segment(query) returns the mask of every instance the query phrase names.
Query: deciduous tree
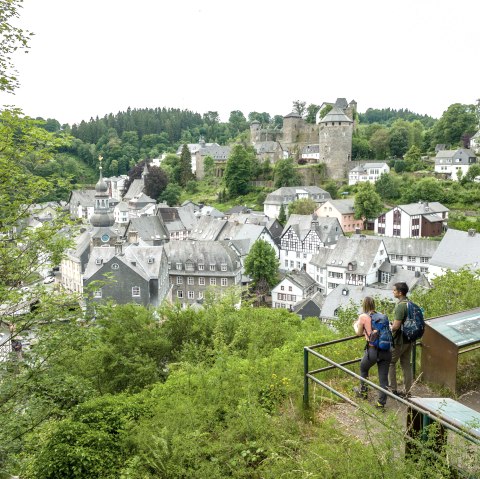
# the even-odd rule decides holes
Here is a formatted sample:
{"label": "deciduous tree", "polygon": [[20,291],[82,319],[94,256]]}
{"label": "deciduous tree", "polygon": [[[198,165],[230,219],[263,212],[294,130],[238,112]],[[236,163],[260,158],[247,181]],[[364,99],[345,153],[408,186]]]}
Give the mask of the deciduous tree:
{"label": "deciduous tree", "polygon": [[251,277],[253,281],[253,286],[260,294],[264,294],[275,285],[278,280],[278,273],[279,261],[273,247],[267,242],[263,240],[257,240],[252,247],[249,253],[245,259],[245,273]]}
{"label": "deciduous tree", "polygon": [[246,194],[250,188],[250,182],[252,178],[252,174],[253,156],[252,152],[241,145],[235,145],[232,150],[227,162],[224,177],[225,183],[229,192],[230,197],[233,197]]}
{"label": "deciduous tree", "polygon": [[383,211],[383,203],[379,195],[376,191],[374,185],[369,182],[364,182],[357,185],[357,192],[355,196],[354,207],[354,217],[357,219],[363,219],[364,223],[368,219],[377,217]]}

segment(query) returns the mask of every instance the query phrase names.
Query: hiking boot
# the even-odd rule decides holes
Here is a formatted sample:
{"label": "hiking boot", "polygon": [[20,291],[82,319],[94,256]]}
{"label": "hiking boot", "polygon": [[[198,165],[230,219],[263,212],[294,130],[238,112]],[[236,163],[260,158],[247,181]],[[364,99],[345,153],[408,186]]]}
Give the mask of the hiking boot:
{"label": "hiking boot", "polygon": [[367,391],[364,391],[357,387],[354,387],[353,390],[357,398],[368,399],[368,395]]}
{"label": "hiking boot", "polygon": [[375,405],[375,409],[376,409],[383,412],[385,411],[385,405],[384,405],[377,401]]}
{"label": "hiking boot", "polygon": [[392,391],[392,393],[401,398],[410,398],[413,396],[409,393],[407,393],[400,391]]}

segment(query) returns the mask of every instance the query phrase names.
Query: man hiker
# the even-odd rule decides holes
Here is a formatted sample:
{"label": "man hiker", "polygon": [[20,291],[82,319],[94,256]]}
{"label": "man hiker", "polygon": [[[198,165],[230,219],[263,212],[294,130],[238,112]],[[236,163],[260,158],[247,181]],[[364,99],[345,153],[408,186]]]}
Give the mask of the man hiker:
{"label": "man hiker", "polygon": [[[408,342],[403,336],[402,331],[402,325],[407,318],[408,306],[407,294],[409,290],[408,285],[404,282],[394,283],[393,295],[398,300],[394,310],[394,320],[392,326],[392,330],[394,343],[394,347],[389,368],[389,387],[391,392],[399,396],[407,397],[410,396],[410,391],[412,384],[412,367],[411,362],[412,342]],[[396,371],[396,365],[399,360],[403,373],[405,392],[398,391]]]}

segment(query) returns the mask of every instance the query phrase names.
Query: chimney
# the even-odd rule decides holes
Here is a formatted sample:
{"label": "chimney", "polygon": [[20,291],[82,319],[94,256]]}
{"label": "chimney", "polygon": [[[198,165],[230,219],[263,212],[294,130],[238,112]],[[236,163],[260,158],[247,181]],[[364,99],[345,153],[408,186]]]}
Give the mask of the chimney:
{"label": "chimney", "polygon": [[122,254],[122,243],[119,241],[117,241],[114,246],[115,246],[115,255],[118,256]]}
{"label": "chimney", "polygon": [[473,237],[476,235],[476,230],[474,229],[468,229],[468,236]]}
{"label": "chimney", "polygon": [[128,232],[128,241],[130,244],[134,243],[138,243],[138,232],[133,230]]}

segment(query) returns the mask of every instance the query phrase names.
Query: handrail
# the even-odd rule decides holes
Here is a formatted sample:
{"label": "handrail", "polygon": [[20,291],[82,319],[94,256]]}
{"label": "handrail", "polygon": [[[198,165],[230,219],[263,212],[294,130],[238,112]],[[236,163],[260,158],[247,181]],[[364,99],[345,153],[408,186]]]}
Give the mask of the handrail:
{"label": "handrail", "polygon": [[[320,385],[329,391],[355,407],[360,408],[358,404],[343,394],[333,388],[313,375],[327,370],[338,369],[342,371],[375,389],[383,392],[392,399],[405,405],[410,408],[414,409],[419,413],[432,419],[446,428],[451,430],[457,434],[474,443],[480,446],[480,436],[474,431],[456,426],[439,415],[432,411],[428,411],[419,406],[408,401],[379,386],[367,379],[362,377],[349,369],[344,367],[344,365],[359,362],[361,358],[347,361],[343,363],[338,363],[314,350],[329,345],[339,343],[354,339],[362,338],[358,336],[353,336],[304,347],[304,405],[308,408],[309,398],[309,392],[308,383],[309,379]],[[325,367],[310,371],[308,365],[308,355],[311,354],[331,365]]]}

